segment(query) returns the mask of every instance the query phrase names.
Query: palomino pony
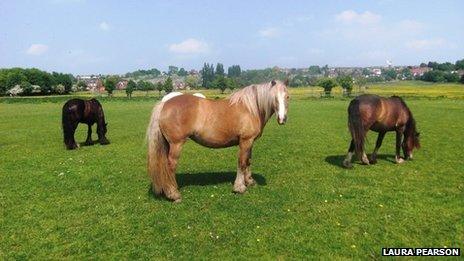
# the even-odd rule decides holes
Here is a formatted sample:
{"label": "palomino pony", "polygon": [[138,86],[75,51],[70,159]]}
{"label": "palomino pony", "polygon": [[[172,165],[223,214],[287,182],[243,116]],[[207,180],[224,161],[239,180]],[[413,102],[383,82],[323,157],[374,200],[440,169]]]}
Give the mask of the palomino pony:
{"label": "palomino pony", "polygon": [[65,144],[67,149],[71,150],[79,147],[74,138],[75,131],[79,123],[84,123],[88,125],[87,139],[83,145],[92,145],[94,144],[91,138],[92,131],[91,126],[95,123],[97,123],[98,142],[102,145],[110,144],[105,136],[107,131],[107,124],[105,121],[103,109],[100,103],[95,99],[88,100],[76,99],[71,99],[64,104],[62,111],[62,124]]}
{"label": "palomino pony", "polygon": [[255,184],[250,171],[250,160],[254,141],[261,136],[264,127],[270,117],[277,111],[277,120],[279,124],[283,124],[287,121],[288,99],[289,99],[287,86],[288,82],[273,81],[272,82],[248,86],[231,94],[229,98],[218,100],[205,99],[188,94],[178,95],[166,101],[159,102],[153,109],[147,132],[148,144],[148,173],[152,181],[153,190],[157,195],[164,194],[167,198],[176,202],[180,202],[181,198],[176,181],[175,174],[177,164],[183,144],[189,138],[201,145],[212,148],[222,148],[239,145],[239,149],[237,173],[233,188],[234,192],[245,193],[247,186]]}
{"label": "palomino pony", "polygon": [[[416,129],[416,123],[410,110],[402,99],[396,95],[389,98],[385,98],[374,95],[361,95],[351,101],[348,108],[348,123],[352,138],[348,153],[343,163],[346,168],[352,168],[351,159],[355,151],[359,159],[365,164],[375,164],[378,150],[381,145],[386,132],[391,131],[396,131],[396,155],[395,159],[397,163],[402,163],[405,161],[400,156],[400,148],[402,147],[405,159],[412,159],[412,152],[414,148],[420,149],[419,134]],[[379,133],[374,151],[369,160],[364,151],[364,143],[368,129]]]}

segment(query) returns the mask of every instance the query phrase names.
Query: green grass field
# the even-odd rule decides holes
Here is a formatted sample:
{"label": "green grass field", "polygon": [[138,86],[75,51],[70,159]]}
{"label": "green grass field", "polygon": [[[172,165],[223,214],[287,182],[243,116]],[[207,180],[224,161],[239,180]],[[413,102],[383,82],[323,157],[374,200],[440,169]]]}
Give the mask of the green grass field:
{"label": "green grass field", "polygon": [[[253,176],[259,184],[242,195],[232,194],[232,185],[235,175],[237,148],[217,150],[208,149],[189,141],[184,148],[180,161],[177,178],[183,198],[182,204],[175,204],[152,196],[149,191],[149,182],[146,172],[146,149],[144,137],[154,99],[102,99],[108,123],[110,145],[85,147],[70,152],[64,149],[60,124],[62,100],[55,102],[39,102],[2,100],[0,107],[0,259],[121,259],[145,259],[154,257],[192,259],[221,258],[305,258],[318,256],[324,258],[379,258],[383,247],[461,247],[464,240],[464,169],[463,158],[464,100],[440,98],[429,99],[405,98],[416,118],[421,136],[422,149],[414,154],[414,160],[401,165],[394,164],[394,133],[387,134],[380,152],[379,164],[370,166],[355,165],[353,170],[340,168],[350,137],[346,125],[348,99],[305,99],[304,89],[296,89],[290,105],[289,122],[284,126],[277,126],[274,116],[268,123],[261,138],[255,143],[252,165]],[[425,87],[424,96],[436,97],[437,88]],[[76,136],[83,143],[87,128],[82,124]],[[369,136],[368,151],[372,151],[376,137],[372,132]],[[379,93],[403,91],[400,86]],[[453,95],[461,98],[462,92]]]}

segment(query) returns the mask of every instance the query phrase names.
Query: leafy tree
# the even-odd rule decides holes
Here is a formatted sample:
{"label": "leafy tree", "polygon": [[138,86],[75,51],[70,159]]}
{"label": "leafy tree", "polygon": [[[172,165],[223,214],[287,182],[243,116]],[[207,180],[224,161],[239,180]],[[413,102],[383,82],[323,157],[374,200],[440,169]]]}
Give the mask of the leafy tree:
{"label": "leafy tree", "polygon": [[164,84],[162,82],[158,82],[157,84],[156,82],[156,89],[158,90],[159,94],[160,97],[161,95],[161,91],[165,90],[164,89]]}
{"label": "leafy tree", "polygon": [[411,72],[411,69],[406,67],[407,68],[403,68],[401,72],[402,76],[406,79],[408,80],[412,80],[413,76]]}
{"label": "leafy tree", "polygon": [[386,69],[388,70],[384,70],[383,74],[385,75],[385,80],[387,81],[396,80],[397,76],[397,72],[393,69]]}
{"label": "leafy tree", "polygon": [[239,86],[239,85],[236,79],[234,78],[226,78],[226,87],[232,91],[233,90],[238,88]]}
{"label": "leafy tree", "polygon": [[78,89],[81,90],[85,90],[85,89],[87,86],[87,84],[83,81],[78,81],[77,84]]}
{"label": "leafy tree", "polygon": [[174,66],[173,67],[172,65],[168,67],[168,75],[173,75],[178,73],[178,67]]}
{"label": "leafy tree", "polygon": [[192,75],[190,75],[186,77],[185,82],[188,86],[194,89],[197,89],[198,87],[198,78]]}
{"label": "leafy tree", "polygon": [[435,70],[438,69],[438,63],[436,62],[429,61],[427,65],[427,67],[429,67]]}
{"label": "leafy tree", "polygon": [[217,63],[215,73],[217,78],[218,77],[224,77],[225,74],[223,64],[221,63]]}
{"label": "leafy tree", "polygon": [[207,88],[213,87],[212,86],[212,82],[213,82],[215,77],[214,68],[213,64],[204,63],[204,65],[201,71],[200,71],[202,78],[202,87]]}
{"label": "leafy tree", "polygon": [[464,73],[462,76],[461,74],[460,83],[464,84]]}
{"label": "leafy tree", "polygon": [[179,76],[187,76],[188,74],[186,70],[184,68],[180,68],[177,74]]}
{"label": "leafy tree", "polygon": [[325,77],[323,78],[322,78],[318,81],[317,85],[323,88],[326,96],[330,96],[332,88],[336,86],[337,86],[337,84],[335,80],[331,78]]}
{"label": "leafy tree", "polygon": [[[55,86],[54,90],[58,90],[56,88],[57,85],[62,85],[64,89],[63,93],[69,93],[71,90],[73,82],[73,77],[72,75],[54,72],[52,72],[52,82],[53,86]],[[60,91],[61,93],[61,89],[60,87]]]}
{"label": "leafy tree", "polygon": [[446,82],[450,82],[451,83],[455,82],[459,82],[460,79],[458,74],[456,73],[448,72],[444,74],[444,78]]}
{"label": "leafy tree", "polygon": [[298,74],[293,77],[293,78],[290,79],[289,86],[292,87],[296,87],[307,86],[309,83],[309,78],[306,77],[300,74]]}
{"label": "leafy tree", "polygon": [[308,73],[312,75],[317,75],[322,73],[322,71],[320,67],[316,65],[313,65],[308,68]]}
{"label": "leafy tree", "polygon": [[462,59],[457,61],[456,61],[455,65],[455,69],[458,70],[464,70],[464,59]]}
{"label": "leafy tree", "polygon": [[7,85],[7,77],[6,73],[3,72],[5,71],[0,69],[0,95],[4,95],[7,91],[8,90]]}
{"label": "leafy tree", "polygon": [[422,68],[427,67],[427,64],[425,63],[421,63],[420,66]]}
{"label": "leafy tree", "polygon": [[133,72],[127,73],[126,72],[125,77],[129,78],[130,77],[136,78],[146,76],[157,77],[162,74],[161,73],[158,69],[154,68],[153,69],[145,70],[138,70]]}
{"label": "leafy tree", "polygon": [[150,90],[154,90],[155,88],[154,84],[148,81],[146,81],[140,80],[137,84],[138,89],[146,92],[146,95],[147,97]]}
{"label": "leafy tree", "polygon": [[126,87],[125,91],[128,98],[131,98],[133,92],[137,87],[137,83],[135,81],[131,80],[129,80]]}
{"label": "leafy tree", "polygon": [[9,89],[10,89],[17,85],[19,85],[23,82],[27,82],[27,79],[25,75],[20,71],[11,71],[11,72],[7,74],[6,85],[8,90]]}
{"label": "leafy tree", "polygon": [[362,75],[367,76],[371,74],[371,71],[367,68],[363,68],[362,71]]}
{"label": "leafy tree", "polygon": [[228,68],[228,72],[227,74],[229,78],[236,77],[240,77],[241,75],[241,69],[239,65],[233,65],[229,67]]}
{"label": "leafy tree", "polygon": [[449,62],[444,62],[446,63],[438,64],[438,70],[447,71],[451,71],[455,70],[455,65]]}
{"label": "leafy tree", "polygon": [[34,90],[32,84],[27,81],[23,81],[20,85],[22,90],[23,90],[23,93],[21,94],[28,95],[32,94],[33,90]]}
{"label": "leafy tree", "polygon": [[444,82],[445,80],[444,72],[439,70],[434,70],[426,72],[419,78],[424,81],[433,82]]}
{"label": "leafy tree", "polygon": [[113,76],[107,77],[104,83],[105,90],[107,91],[109,96],[111,97],[113,93],[113,92],[116,88],[116,85],[118,81],[117,77]]}
{"label": "leafy tree", "polygon": [[353,81],[352,77],[347,75],[348,76],[342,76],[337,79],[338,82],[340,86],[344,89],[347,96],[350,96],[353,88]]}
{"label": "leafy tree", "polygon": [[168,77],[165,82],[164,85],[164,89],[166,93],[166,94],[172,92],[173,90],[173,82],[171,78],[172,77]]}
{"label": "leafy tree", "polygon": [[225,93],[224,92],[227,87],[227,83],[225,77],[221,76],[217,76],[215,80],[213,82],[213,86],[218,89],[220,89],[221,93]]}

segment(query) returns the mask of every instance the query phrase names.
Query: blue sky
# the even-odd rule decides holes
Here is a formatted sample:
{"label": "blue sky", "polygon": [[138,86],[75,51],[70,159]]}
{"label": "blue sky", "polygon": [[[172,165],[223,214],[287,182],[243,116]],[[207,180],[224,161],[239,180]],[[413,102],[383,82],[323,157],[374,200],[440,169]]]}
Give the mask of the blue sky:
{"label": "blue sky", "polygon": [[1,0],[0,5],[0,67],[36,67],[44,70],[74,73],[123,73],[137,69],[158,68],[166,71],[169,64],[190,69],[200,69],[204,62],[222,62],[226,66],[239,63],[245,69],[277,66],[286,67],[306,67],[310,65],[349,66],[384,65],[387,59],[398,65],[411,65],[430,60],[453,62],[464,57],[464,18],[462,14],[464,1],[310,1],[106,1],[72,0],[17,1]]}

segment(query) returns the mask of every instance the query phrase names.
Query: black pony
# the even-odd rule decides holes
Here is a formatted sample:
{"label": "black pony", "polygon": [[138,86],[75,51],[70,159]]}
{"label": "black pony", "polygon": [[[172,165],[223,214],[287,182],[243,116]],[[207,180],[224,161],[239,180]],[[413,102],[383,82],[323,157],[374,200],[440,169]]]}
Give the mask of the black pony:
{"label": "black pony", "polygon": [[[396,148],[395,161],[398,163],[403,163],[405,159],[412,159],[413,156],[412,151],[420,148],[419,134],[416,128],[416,122],[410,110],[402,98],[395,96],[388,98],[368,94],[359,96],[350,102],[348,109],[348,124],[352,138],[346,159],[344,160],[343,165],[348,168],[352,167],[351,160],[354,153],[365,164],[375,164],[377,161],[377,153],[381,145],[386,132],[392,131],[396,131]],[[379,133],[374,151],[369,159],[364,151],[364,143],[368,129]],[[401,146],[403,148],[404,160],[400,155]]]}
{"label": "black pony", "polygon": [[64,105],[62,111],[62,123],[64,138],[64,142],[67,149],[71,150],[79,147],[74,138],[75,131],[79,123],[84,123],[88,125],[87,139],[83,145],[92,145],[94,144],[91,138],[92,131],[91,126],[95,123],[97,123],[98,142],[102,145],[110,144],[105,136],[107,129],[107,124],[105,121],[103,109],[100,103],[95,99],[88,100],[76,99],[70,99]]}

